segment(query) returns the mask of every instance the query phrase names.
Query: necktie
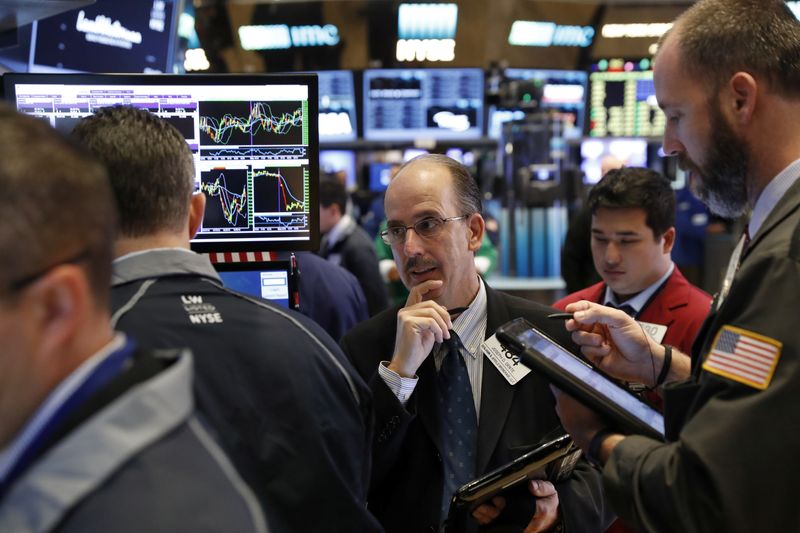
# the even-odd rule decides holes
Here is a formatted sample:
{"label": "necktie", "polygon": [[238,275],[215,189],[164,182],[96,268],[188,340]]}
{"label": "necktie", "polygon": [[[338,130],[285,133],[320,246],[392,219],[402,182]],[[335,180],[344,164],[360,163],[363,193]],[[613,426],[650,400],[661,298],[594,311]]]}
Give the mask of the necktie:
{"label": "necktie", "polygon": [[437,382],[439,401],[441,429],[442,457],[444,469],[444,489],[442,501],[441,516],[442,520],[446,519],[452,495],[462,485],[475,477],[477,440],[477,418],[470,384],[465,362],[459,351],[461,343],[456,334],[451,330],[451,338],[444,342],[441,349],[447,350],[439,371]]}
{"label": "necktie", "polygon": [[628,304],[618,305],[609,302],[604,305],[610,307],[615,308],[620,310],[632,317],[635,318],[637,313],[634,307]]}

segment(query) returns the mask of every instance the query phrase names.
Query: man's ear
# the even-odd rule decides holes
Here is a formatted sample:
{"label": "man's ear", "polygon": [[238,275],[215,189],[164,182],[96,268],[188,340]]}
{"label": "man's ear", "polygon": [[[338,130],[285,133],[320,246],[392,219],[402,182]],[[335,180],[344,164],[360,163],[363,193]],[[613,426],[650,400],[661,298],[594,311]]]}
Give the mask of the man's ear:
{"label": "man's ear", "polygon": [[192,194],[190,201],[189,213],[188,230],[190,240],[195,237],[201,226],[205,212],[206,198],[204,193],[199,191]]}
{"label": "man's ear", "polygon": [[663,247],[662,252],[665,254],[670,253],[673,248],[675,241],[676,231],[674,227],[670,227],[662,236],[663,240]]}
{"label": "man's ear", "polygon": [[477,252],[480,249],[485,231],[485,222],[481,214],[475,213],[470,215],[467,221],[469,232],[469,251]]}
{"label": "man's ear", "polygon": [[723,93],[723,97],[727,97],[728,109],[733,119],[737,125],[745,125],[749,124],[756,107],[759,90],[758,81],[750,74],[746,72],[737,72],[729,80],[727,86],[728,90]]}
{"label": "man's ear", "polygon": [[84,272],[78,265],[64,264],[54,268],[26,289],[22,297],[21,304],[39,337],[39,343],[45,353],[57,354],[70,343],[80,330],[82,323],[89,314],[93,305],[89,283]]}

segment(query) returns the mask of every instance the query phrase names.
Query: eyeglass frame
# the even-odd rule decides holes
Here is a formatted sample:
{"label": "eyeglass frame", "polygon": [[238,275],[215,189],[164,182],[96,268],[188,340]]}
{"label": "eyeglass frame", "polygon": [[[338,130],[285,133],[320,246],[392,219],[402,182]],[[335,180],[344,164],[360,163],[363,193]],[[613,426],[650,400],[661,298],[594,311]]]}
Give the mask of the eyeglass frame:
{"label": "eyeglass frame", "polygon": [[63,265],[70,264],[76,264],[81,263],[86,260],[91,256],[92,251],[90,247],[86,247],[78,253],[63,260],[54,263],[36,272],[9,282],[5,291],[9,296],[19,292],[26,287],[30,285],[46,275],[56,268]]}
{"label": "eyeglass frame", "polygon": [[[441,226],[436,226],[441,230],[447,222],[466,219],[475,213],[471,213],[458,216],[445,218],[434,216],[427,216],[408,226],[392,226],[380,232],[380,236],[383,242],[390,246],[404,242],[409,229],[413,229],[418,236],[425,239],[434,237],[437,232],[428,236],[424,235],[417,230],[416,226],[426,221],[435,220],[441,222]],[[393,243],[389,237],[390,230],[395,230],[403,228],[402,238]]]}

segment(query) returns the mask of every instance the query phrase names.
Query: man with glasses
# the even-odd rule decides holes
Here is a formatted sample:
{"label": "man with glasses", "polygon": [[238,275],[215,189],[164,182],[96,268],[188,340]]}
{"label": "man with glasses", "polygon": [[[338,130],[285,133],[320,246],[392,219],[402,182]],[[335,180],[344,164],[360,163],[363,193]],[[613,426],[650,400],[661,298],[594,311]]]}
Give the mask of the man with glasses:
{"label": "man with glasses", "polygon": [[[503,363],[484,355],[496,327],[519,315],[540,326],[566,345],[572,344],[562,325],[546,321],[550,308],[492,290],[478,275],[473,259],[484,235],[480,193],[466,167],[442,155],[423,155],[403,165],[389,185],[384,199],[388,225],[382,236],[391,246],[402,280],[411,291],[405,306],[389,309],[355,327],[342,340],[343,348],[373,390],[376,419],[373,447],[373,473],[368,500],[369,506],[388,532],[436,531],[447,517],[449,500],[458,486],[525,453],[558,426],[553,400],[546,381],[531,373],[508,381],[494,365]],[[565,526],[571,531],[601,531],[606,523],[600,485],[595,471],[581,461],[569,479],[555,486],[544,480],[518,486],[477,509],[468,523],[456,527],[468,531],[477,529],[478,523],[506,524],[514,531],[543,531]],[[454,390],[464,392],[460,397],[451,402]]]}
{"label": "man with glasses", "polygon": [[264,519],[253,497],[194,414],[191,386],[192,362],[190,354],[168,351],[157,356],[141,349],[125,335],[112,331],[108,301],[113,236],[117,219],[112,194],[103,168],[40,120],[0,107],[0,211],[4,214],[0,230],[0,402],[0,531],[119,532],[230,531],[247,532],[266,531]]}

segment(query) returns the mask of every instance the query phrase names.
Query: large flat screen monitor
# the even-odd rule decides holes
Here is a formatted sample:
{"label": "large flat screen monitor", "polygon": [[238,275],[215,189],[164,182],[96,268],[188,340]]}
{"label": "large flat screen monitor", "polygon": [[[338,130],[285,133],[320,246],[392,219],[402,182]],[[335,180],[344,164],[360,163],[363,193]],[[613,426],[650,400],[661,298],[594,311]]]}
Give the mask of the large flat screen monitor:
{"label": "large flat screen monitor", "polygon": [[[509,68],[504,71],[505,78],[512,80],[537,81],[543,83],[542,92],[541,109],[555,111],[562,119],[564,127],[564,137],[569,138],[580,138],[583,134],[586,92],[588,77],[585,71],[524,69]],[[488,136],[495,139],[499,139],[502,131],[502,124],[510,120],[518,120],[524,118],[525,113],[521,108],[515,107],[500,108],[494,105],[489,108]]]}
{"label": "large flat screen monitor", "polygon": [[34,72],[119,72],[142,73],[172,73],[176,40],[176,26],[181,2],[177,0],[98,0],[90,5],[38,21],[33,23],[29,63],[29,71]]}
{"label": "large flat screen monitor", "polygon": [[599,62],[593,66],[590,76],[589,113],[589,123],[588,134],[592,137],[659,137],[663,135],[666,120],[656,101],[651,64],[647,59],[638,61],[608,60]]}
{"label": "large flat screen monitor", "polygon": [[368,140],[385,141],[412,141],[416,139],[449,140],[462,140],[480,138],[482,134],[484,92],[483,71],[475,68],[457,69],[420,69],[364,70],[364,138]]}
{"label": "large flat screen monitor", "polygon": [[352,71],[318,71],[319,83],[319,137],[321,142],[338,141],[350,141],[355,140],[357,136],[355,95]]}
{"label": "large flat screen monitor", "polygon": [[58,129],[69,132],[80,119],[105,106],[130,105],[153,112],[173,124],[182,133],[194,154],[196,188],[207,195],[206,214],[201,228],[191,245],[196,251],[310,250],[318,248],[319,234],[317,191],[319,167],[317,118],[317,77],[312,74],[241,76],[231,75],[182,75],[4,74],[5,97],[21,111],[47,120]]}

